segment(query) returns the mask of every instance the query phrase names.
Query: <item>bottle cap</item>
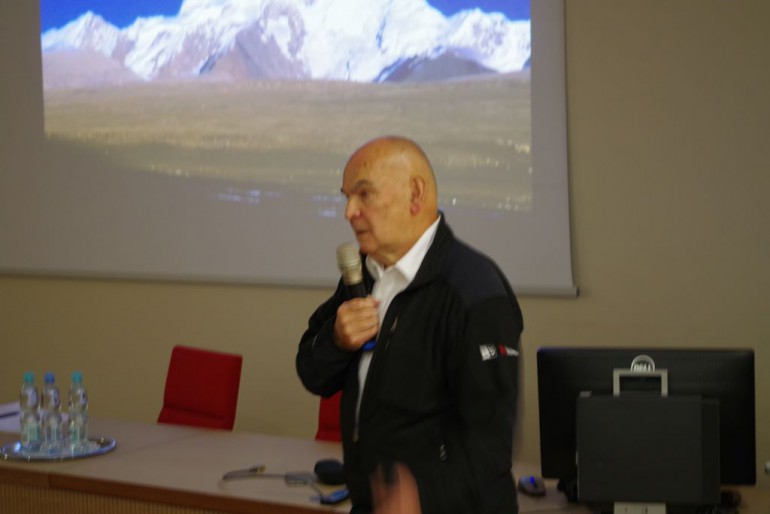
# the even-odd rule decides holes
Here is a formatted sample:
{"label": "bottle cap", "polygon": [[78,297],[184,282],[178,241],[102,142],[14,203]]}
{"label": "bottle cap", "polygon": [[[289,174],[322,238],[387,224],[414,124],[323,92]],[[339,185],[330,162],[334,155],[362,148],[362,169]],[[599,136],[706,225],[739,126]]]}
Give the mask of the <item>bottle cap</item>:
{"label": "bottle cap", "polygon": [[83,382],[82,381],[82,372],[80,371],[73,371],[72,374],[72,382],[77,383]]}
{"label": "bottle cap", "polygon": [[44,379],[45,383],[51,383],[55,382],[55,374],[52,372],[47,372]]}
{"label": "bottle cap", "polygon": [[23,381],[29,383],[33,383],[34,381],[34,373],[30,371],[28,371],[24,373],[23,377]]}

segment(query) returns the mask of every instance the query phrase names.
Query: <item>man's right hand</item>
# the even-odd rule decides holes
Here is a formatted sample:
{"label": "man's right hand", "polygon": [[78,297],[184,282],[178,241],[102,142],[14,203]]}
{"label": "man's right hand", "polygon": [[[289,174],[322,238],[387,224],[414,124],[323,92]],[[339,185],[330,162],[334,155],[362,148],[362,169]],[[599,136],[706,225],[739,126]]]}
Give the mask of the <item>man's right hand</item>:
{"label": "man's right hand", "polygon": [[379,330],[378,311],[379,301],[370,296],[363,298],[355,298],[341,304],[337,311],[334,329],[335,344],[340,348],[350,351],[356,351],[367,342],[375,338]]}
{"label": "man's right hand", "polygon": [[379,466],[371,478],[371,484],[374,503],[374,514],[421,514],[421,507],[418,488],[414,477],[406,465],[399,463],[393,463]]}

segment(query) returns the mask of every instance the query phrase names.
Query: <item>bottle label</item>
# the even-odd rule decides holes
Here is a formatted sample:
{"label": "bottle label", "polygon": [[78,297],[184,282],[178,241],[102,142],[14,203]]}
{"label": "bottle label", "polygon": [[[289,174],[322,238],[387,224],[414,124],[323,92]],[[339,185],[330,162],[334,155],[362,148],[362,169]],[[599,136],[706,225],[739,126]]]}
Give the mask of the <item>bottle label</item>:
{"label": "bottle label", "polygon": [[33,422],[28,422],[22,427],[21,438],[21,443],[25,448],[29,449],[36,445],[39,445],[40,439],[40,429],[39,425]]}
{"label": "bottle label", "polygon": [[28,388],[23,391],[24,398],[22,398],[22,402],[26,405],[32,407],[36,406],[38,403],[38,394],[36,388]]}

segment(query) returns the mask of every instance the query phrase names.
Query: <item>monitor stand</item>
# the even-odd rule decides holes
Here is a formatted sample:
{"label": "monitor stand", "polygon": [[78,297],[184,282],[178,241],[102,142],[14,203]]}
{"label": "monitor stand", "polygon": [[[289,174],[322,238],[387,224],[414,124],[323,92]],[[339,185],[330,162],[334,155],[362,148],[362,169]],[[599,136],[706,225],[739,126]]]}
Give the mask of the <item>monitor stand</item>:
{"label": "monitor stand", "polygon": [[647,503],[625,502],[615,502],[614,505],[613,514],[666,514],[666,507],[665,503]]}

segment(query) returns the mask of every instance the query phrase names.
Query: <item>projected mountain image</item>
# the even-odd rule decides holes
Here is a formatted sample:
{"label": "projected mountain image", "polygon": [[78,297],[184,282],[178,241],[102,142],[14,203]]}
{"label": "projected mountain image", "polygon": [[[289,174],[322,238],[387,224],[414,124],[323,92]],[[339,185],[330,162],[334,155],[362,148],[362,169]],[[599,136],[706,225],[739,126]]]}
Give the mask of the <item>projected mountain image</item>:
{"label": "projected mountain image", "polygon": [[351,151],[368,138],[387,133],[408,135],[422,144],[432,159],[440,182],[443,204],[504,210],[527,210],[531,207],[530,20],[509,20],[504,14],[468,8],[447,16],[426,0],[372,0],[365,3],[351,0],[185,0],[176,14],[142,16],[121,29],[106,20],[114,9],[94,0],[93,5],[59,27],[46,29],[42,35],[46,135],[137,170],[175,175],[235,179],[315,194],[338,194],[342,166]]}

